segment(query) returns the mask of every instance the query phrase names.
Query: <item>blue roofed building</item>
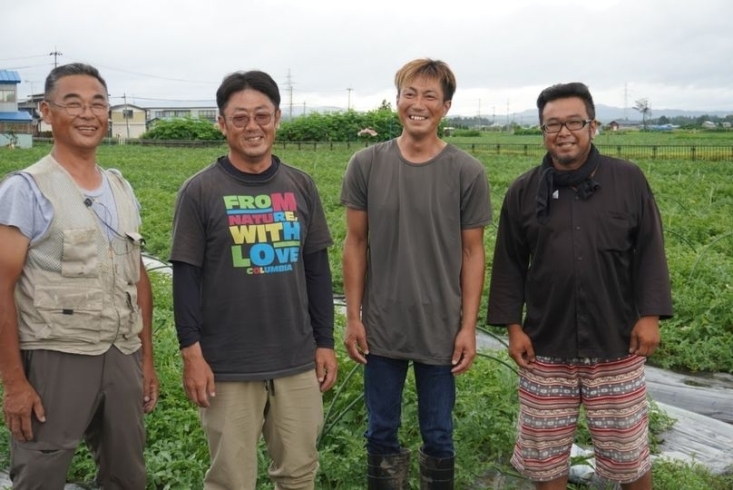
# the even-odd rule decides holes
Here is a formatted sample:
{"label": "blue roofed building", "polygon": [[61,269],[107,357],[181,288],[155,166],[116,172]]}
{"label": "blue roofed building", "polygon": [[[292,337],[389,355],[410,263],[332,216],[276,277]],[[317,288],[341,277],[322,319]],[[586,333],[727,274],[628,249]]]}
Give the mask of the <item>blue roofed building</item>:
{"label": "blue roofed building", "polygon": [[18,72],[9,70],[0,70],[0,147],[19,147],[28,148],[32,147],[33,120],[32,115],[25,111],[19,111],[18,106],[17,87],[21,80]]}

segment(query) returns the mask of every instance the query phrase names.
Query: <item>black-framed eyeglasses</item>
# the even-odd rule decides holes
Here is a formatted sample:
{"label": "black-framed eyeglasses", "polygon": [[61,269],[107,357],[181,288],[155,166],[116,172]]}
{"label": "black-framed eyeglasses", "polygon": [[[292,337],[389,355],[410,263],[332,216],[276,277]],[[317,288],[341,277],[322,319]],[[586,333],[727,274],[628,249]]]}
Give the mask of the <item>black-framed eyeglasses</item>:
{"label": "black-framed eyeglasses", "polygon": [[577,131],[583,129],[587,125],[593,121],[592,119],[571,119],[564,122],[552,122],[544,124],[541,127],[542,131],[547,134],[559,133],[564,125],[569,131]]}
{"label": "black-framed eyeglasses", "polygon": [[80,102],[71,102],[67,104],[59,104],[49,100],[45,101],[52,106],[64,109],[69,116],[79,116],[83,114],[88,107],[95,116],[107,116],[110,108],[109,104],[101,102],[95,102],[91,104],[83,104]]}
{"label": "black-framed eyeglasses", "polygon": [[275,113],[257,113],[251,117],[248,115],[242,114],[231,117],[229,120],[236,128],[242,129],[246,127],[252,119],[258,126],[264,126],[268,125],[271,121]]}

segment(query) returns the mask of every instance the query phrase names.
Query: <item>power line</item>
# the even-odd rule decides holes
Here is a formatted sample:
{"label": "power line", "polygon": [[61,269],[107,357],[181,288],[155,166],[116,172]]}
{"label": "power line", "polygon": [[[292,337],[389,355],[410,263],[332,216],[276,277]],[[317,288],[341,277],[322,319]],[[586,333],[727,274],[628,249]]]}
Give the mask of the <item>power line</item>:
{"label": "power line", "polygon": [[35,55],[19,57],[4,58],[0,58],[0,61],[4,61],[17,60],[33,58],[45,57],[49,55],[46,54],[41,54],[43,55]]}
{"label": "power line", "polygon": [[208,81],[194,80],[166,77],[155,75],[132,71],[123,69],[115,68],[94,62],[92,59],[88,61],[82,61],[88,63],[89,63],[98,68],[139,76],[158,79],[168,81],[172,81],[188,83],[207,84],[217,84],[220,82]]}
{"label": "power line", "polygon": [[[19,66],[13,67],[6,67],[2,69],[10,70],[14,70],[25,69],[40,67],[44,66],[48,66],[52,63],[42,63],[44,64],[34,65]],[[45,55],[43,56],[47,56],[49,55]]]}

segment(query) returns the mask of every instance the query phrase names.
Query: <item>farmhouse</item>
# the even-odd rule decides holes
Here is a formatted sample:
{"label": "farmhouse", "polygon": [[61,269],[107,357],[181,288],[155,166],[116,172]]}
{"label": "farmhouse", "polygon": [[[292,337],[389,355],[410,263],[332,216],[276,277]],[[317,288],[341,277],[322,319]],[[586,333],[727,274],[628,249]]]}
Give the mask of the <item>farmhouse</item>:
{"label": "farmhouse", "polygon": [[19,74],[15,71],[5,70],[0,70],[0,147],[5,146],[30,148],[32,145],[32,134],[33,130],[32,117],[28,112],[19,110],[17,100],[17,86],[21,81]]}
{"label": "farmhouse", "polygon": [[146,120],[148,124],[152,121],[160,119],[185,118],[188,117],[196,119],[201,118],[207,119],[215,124],[218,113],[218,109],[215,102],[211,101],[166,101],[162,100],[156,101],[147,101],[141,100],[136,102],[139,107],[143,108],[146,112]]}
{"label": "farmhouse", "polygon": [[147,112],[144,108],[131,104],[122,104],[120,105],[115,105],[110,108],[110,118],[109,122],[110,128],[110,136],[117,138],[138,138],[146,131],[147,127],[146,116]]}

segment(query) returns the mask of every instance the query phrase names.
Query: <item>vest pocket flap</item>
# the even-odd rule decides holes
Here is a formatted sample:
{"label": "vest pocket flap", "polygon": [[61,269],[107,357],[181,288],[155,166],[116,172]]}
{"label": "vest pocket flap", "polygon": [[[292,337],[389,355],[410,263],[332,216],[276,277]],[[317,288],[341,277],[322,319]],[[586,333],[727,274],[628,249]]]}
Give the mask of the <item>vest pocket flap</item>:
{"label": "vest pocket flap", "polygon": [[39,286],[35,288],[34,304],[38,309],[57,310],[64,314],[73,315],[75,311],[96,312],[101,312],[103,305],[103,293],[101,289],[79,289],[66,286]]}

